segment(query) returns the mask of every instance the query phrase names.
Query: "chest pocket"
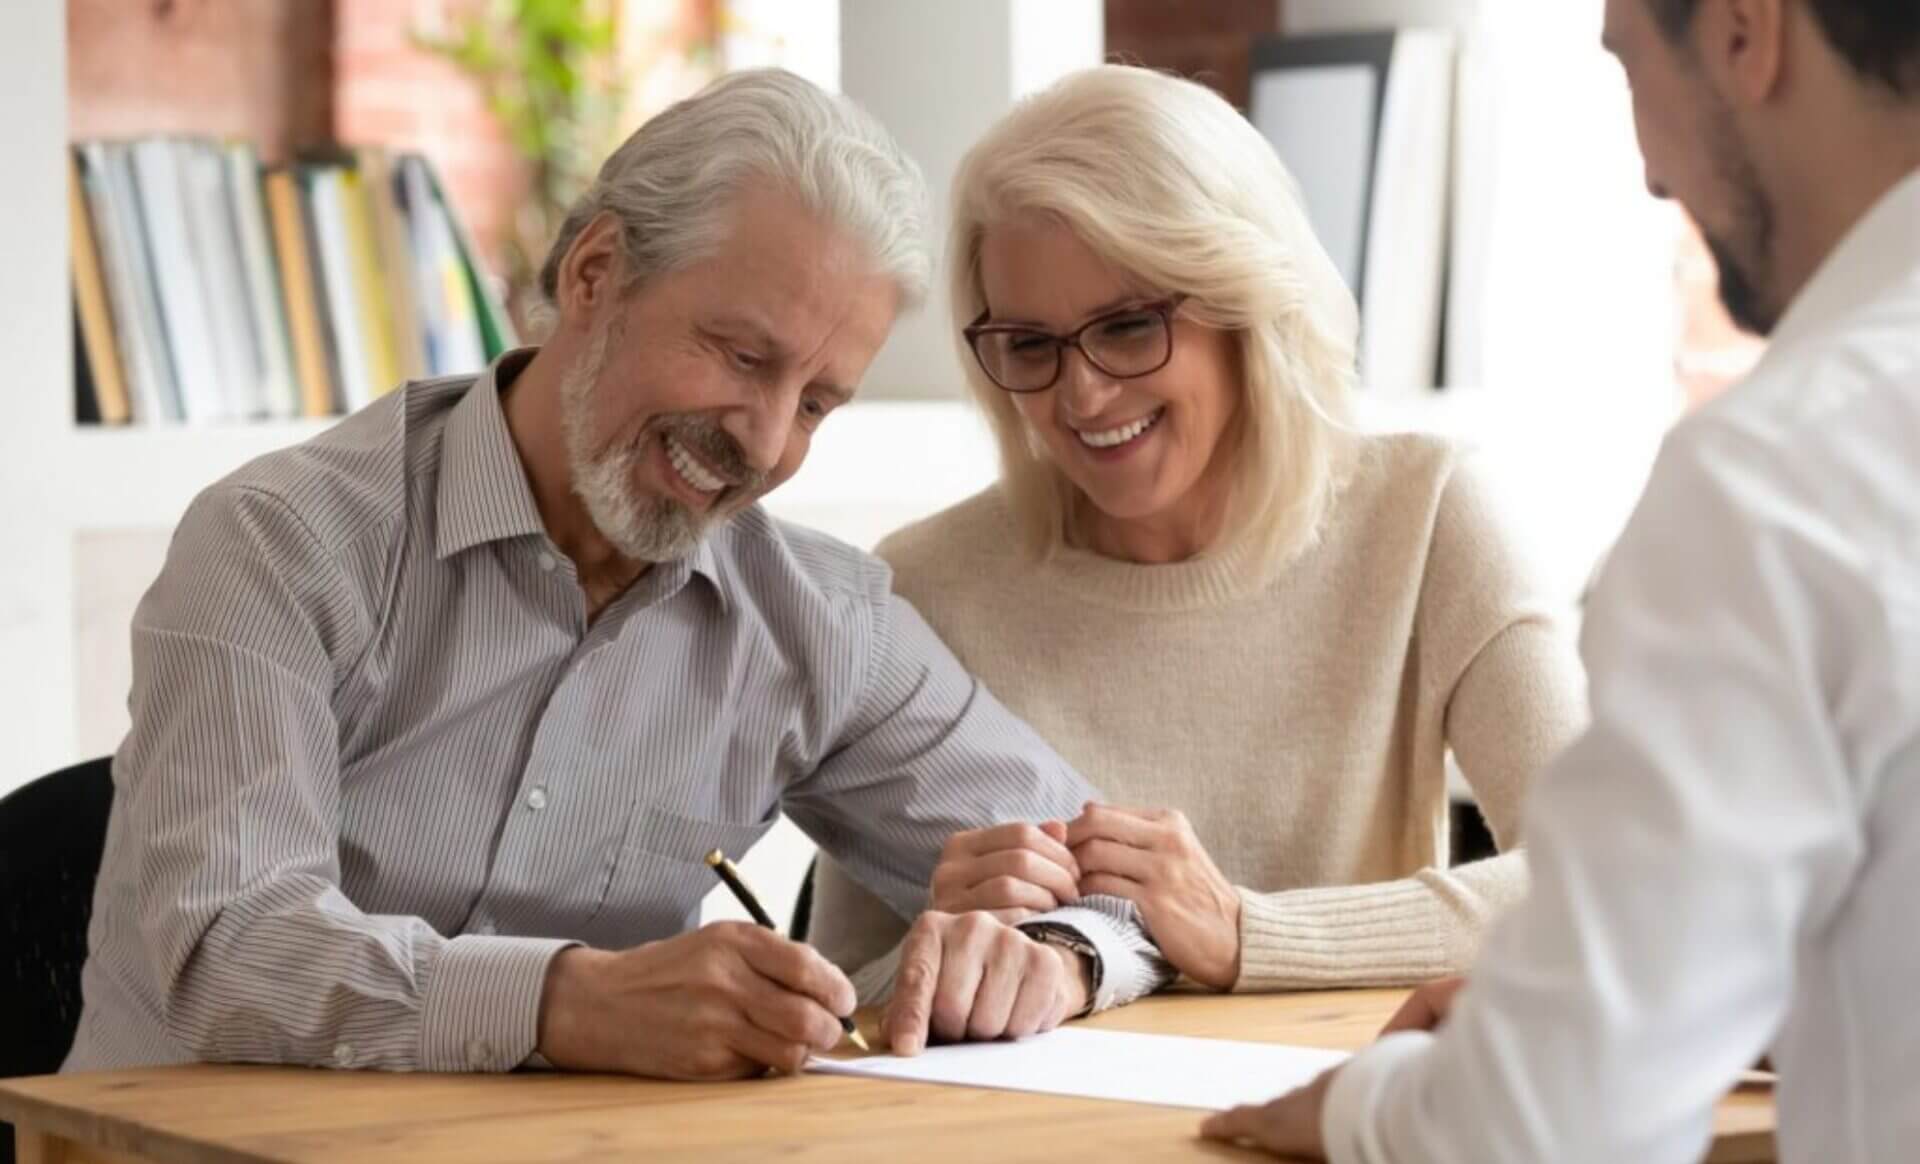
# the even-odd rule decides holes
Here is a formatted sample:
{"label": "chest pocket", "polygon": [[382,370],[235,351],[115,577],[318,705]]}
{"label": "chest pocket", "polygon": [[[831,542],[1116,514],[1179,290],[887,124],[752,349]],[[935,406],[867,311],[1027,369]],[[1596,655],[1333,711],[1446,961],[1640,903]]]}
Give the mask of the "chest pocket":
{"label": "chest pocket", "polygon": [[749,824],[710,821],[680,815],[649,804],[635,804],[599,908],[587,927],[589,941],[604,948],[617,949],[672,936],[697,925],[700,901],[721,883],[704,859],[716,847],[736,861],[771,828],[778,813],[766,820]]}

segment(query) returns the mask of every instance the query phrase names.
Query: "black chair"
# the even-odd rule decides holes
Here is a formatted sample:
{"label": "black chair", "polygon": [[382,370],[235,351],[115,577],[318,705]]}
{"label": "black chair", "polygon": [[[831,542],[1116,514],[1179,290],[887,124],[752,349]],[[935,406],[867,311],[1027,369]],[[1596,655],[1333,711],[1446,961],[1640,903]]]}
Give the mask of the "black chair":
{"label": "black chair", "polygon": [[[87,930],[113,793],[110,758],[100,758],[44,776],[0,799],[0,1033],[0,1077],[56,1072],[74,1042],[81,1009],[80,972],[87,953]],[[0,1164],[11,1164],[14,1154],[12,1128],[0,1122]]]}

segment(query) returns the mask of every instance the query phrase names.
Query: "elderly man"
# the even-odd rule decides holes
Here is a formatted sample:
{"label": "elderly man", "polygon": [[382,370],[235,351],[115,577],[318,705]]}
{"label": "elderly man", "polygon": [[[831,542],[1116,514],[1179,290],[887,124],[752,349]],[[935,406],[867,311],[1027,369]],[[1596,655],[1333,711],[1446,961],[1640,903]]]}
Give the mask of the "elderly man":
{"label": "elderly man", "polygon": [[[1780,1159],[1811,1164],[1894,1164],[1914,1160],[1920,1140],[1920,934],[1913,922],[1920,871],[1920,309],[1920,7],[1911,0],[1608,0],[1606,41],[1627,69],[1651,189],[1685,203],[1712,244],[1733,318],[1774,341],[1755,375],[1670,435],[1636,514],[1598,584],[1583,634],[1592,678],[1593,729],[1542,779],[1528,827],[1533,894],[1495,933],[1438,1035],[1401,1030],[1300,1094],[1215,1118],[1210,1133],[1346,1163],[1696,1162],[1706,1150],[1714,1102],[1764,1050],[1779,1070]],[[1450,986],[1420,995],[1399,1025],[1427,1026],[1449,1010]]]}
{"label": "elderly man", "polygon": [[754,502],[798,470],[815,430],[849,399],[896,318],[928,283],[919,176],[872,119],[793,76],[769,72],[732,76],[651,121],[616,152],[565,224],[541,274],[558,323],[544,347],[508,354],[483,374],[409,385],[304,445],[256,461],[196,499],[134,624],[133,729],[115,759],[116,795],[84,972],[85,1010],[69,1070],[200,1059],[447,1071],[499,1071],[525,1063],[695,1079],[794,1069],[841,1037],[839,1017],[892,991],[888,1034],[909,1052],[928,1038],[1025,1034],[1144,993],[1167,973],[1123,903],[1090,900],[1009,928],[985,915],[923,915],[897,955],[849,979],[809,949],[751,925],[692,926],[713,879],[702,854],[747,849],[783,810],[906,916],[918,911],[943,841],[962,828],[1073,815],[1091,790],[957,665],[868,555],[769,518]]}

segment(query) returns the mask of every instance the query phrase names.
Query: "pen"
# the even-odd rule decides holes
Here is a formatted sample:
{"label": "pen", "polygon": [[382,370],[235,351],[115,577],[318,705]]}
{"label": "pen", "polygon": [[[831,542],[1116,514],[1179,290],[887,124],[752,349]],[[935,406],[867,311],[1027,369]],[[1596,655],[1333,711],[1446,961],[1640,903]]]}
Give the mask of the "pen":
{"label": "pen", "polygon": [[[725,884],[739,903],[747,910],[757,924],[771,930],[779,930],[746,884],[737,869],[721,850],[716,849],[707,854],[706,861]],[[848,1038],[863,1051],[870,1052],[871,1048],[857,1028],[850,1017],[841,1017],[839,1021]]]}

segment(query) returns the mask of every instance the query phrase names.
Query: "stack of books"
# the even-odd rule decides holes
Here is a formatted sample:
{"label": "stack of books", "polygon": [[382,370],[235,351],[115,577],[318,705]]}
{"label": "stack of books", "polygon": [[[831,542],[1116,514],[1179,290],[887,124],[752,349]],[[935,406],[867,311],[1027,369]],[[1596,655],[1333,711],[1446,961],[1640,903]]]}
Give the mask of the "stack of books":
{"label": "stack of books", "polygon": [[77,414],[82,423],[191,424],[330,416],[355,410],[411,379],[475,371],[518,341],[477,260],[474,249],[430,165],[420,156],[367,149],[263,169],[252,147],[197,138],[157,137],[125,142],[81,142],[71,150],[70,197]]}

